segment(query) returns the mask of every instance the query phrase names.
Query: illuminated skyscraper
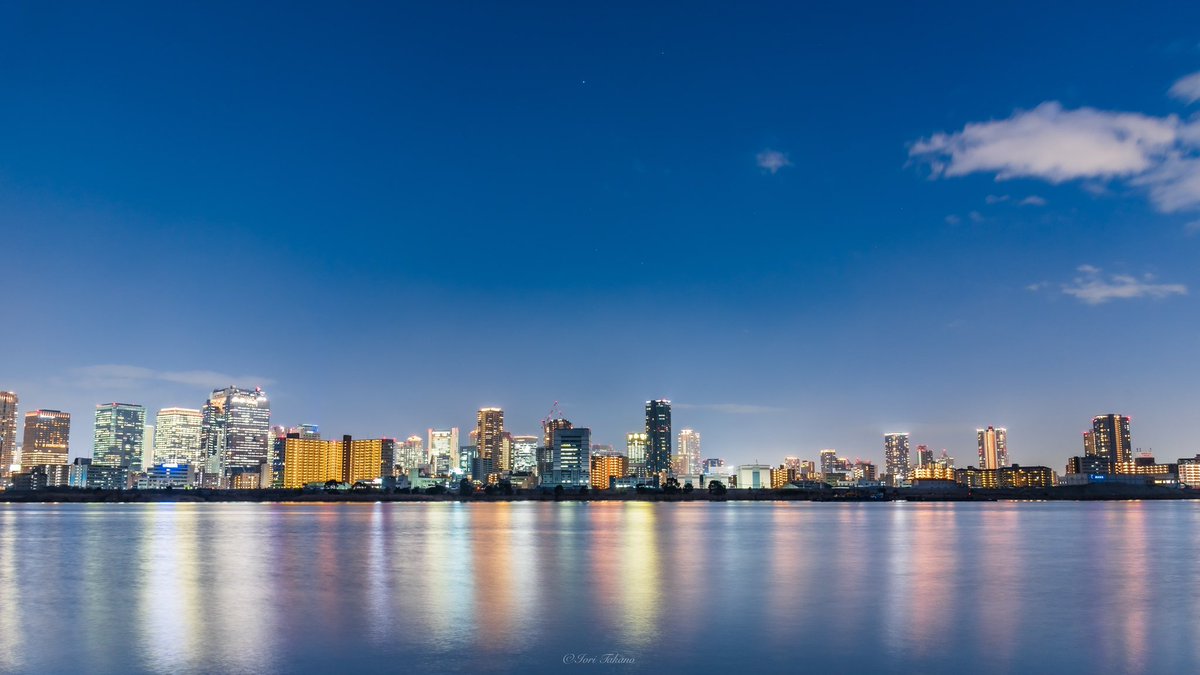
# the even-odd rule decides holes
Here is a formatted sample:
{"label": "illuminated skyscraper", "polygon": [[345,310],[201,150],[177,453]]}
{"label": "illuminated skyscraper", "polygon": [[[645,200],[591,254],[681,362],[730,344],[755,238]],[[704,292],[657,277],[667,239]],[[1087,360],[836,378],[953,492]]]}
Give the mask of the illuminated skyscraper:
{"label": "illuminated skyscraper", "polygon": [[[476,458],[480,460],[481,472],[487,474],[498,472],[502,455],[502,448],[504,428],[503,410],[499,408],[483,408],[478,411],[475,442],[476,446]],[[472,476],[478,480],[485,480],[487,476]]]}
{"label": "illuminated skyscraper", "polygon": [[35,410],[26,414],[24,421],[24,437],[20,464],[22,472],[27,472],[34,466],[46,464],[67,464],[69,451],[70,421],[70,413],[53,410]]}
{"label": "illuminated skyscraper", "polygon": [[1095,455],[1107,458],[1115,465],[1132,461],[1132,447],[1131,443],[1130,418],[1114,413],[1094,417],[1092,423],[1092,436]]}
{"label": "illuminated skyscraper", "polygon": [[429,456],[426,452],[422,437],[414,435],[397,444],[397,448],[394,460],[404,474],[429,462]]}
{"label": "illuminated skyscraper", "polygon": [[449,467],[457,463],[459,448],[459,430],[456,426],[449,429],[428,429],[428,450],[430,454],[430,460],[431,472],[435,475],[439,475],[440,471],[439,467],[444,463],[449,471]]}
{"label": "illuminated skyscraper", "polygon": [[358,482],[368,482],[381,477],[382,448],[385,439],[354,439],[349,435],[344,435],[342,441],[342,456],[341,481],[352,485]]}
{"label": "illuminated skyscraper", "polygon": [[977,429],[977,439],[979,463],[979,469],[997,469],[1009,465],[1006,438],[1006,429],[989,426],[985,429]]}
{"label": "illuminated skyscraper", "polygon": [[94,439],[92,453],[92,465],[101,466],[120,466],[135,472],[142,470],[142,455],[144,447],[145,419],[145,408],[140,405],[120,403],[98,404],[95,411]]}
{"label": "illuminated skyscraper", "polygon": [[210,474],[225,475],[237,471],[256,470],[267,461],[270,439],[270,408],[268,396],[259,388],[245,390],[234,387],[214,390],[202,410],[201,441],[201,460]]}
{"label": "illuminated skyscraper", "polygon": [[683,429],[679,432],[678,441],[678,450],[675,456],[673,471],[678,475],[691,475],[700,473],[701,449],[701,440],[699,432],[689,429]]}
{"label": "illuminated skyscraper", "polygon": [[534,473],[537,469],[537,457],[538,437],[531,435],[512,436],[512,445],[513,471],[519,473]]}
{"label": "illuminated skyscraper", "polygon": [[4,482],[11,473],[11,468],[14,463],[17,438],[18,397],[16,393],[3,390],[0,394],[0,483]]}
{"label": "illuminated skyscraper", "polygon": [[628,467],[631,474],[638,477],[646,477],[646,459],[649,442],[649,435],[643,432],[633,432],[627,434],[626,454],[628,458]]}
{"label": "illuminated skyscraper", "polygon": [[1096,451],[1093,432],[1088,431],[1083,433],[1084,456],[1096,456]]}
{"label": "illuminated skyscraper", "polygon": [[647,473],[651,475],[663,472],[670,472],[672,467],[672,446],[671,407],[670,400],[649,400],[645,406],[645,432],[647,436],[648,444],[645,464]]}
{"label": "illuminated skyscraper", "polygon": [[[538,450],[537,461],[537,471],[540,476],[553,470],[553,434],[560,429],[572,429],[572,424],[567,418],[551,416],[543,420],[542,425],[543,434],[542,445]],[[557,404],[551,414],[553,415],[557,410]]]}
{"label": "illuminated skyscraper", "polygon": [[908,433],[890,433],[885,435],[885,467],[889,476],[890,484],[897,487],[907,484],[910,470],[910,449]]}

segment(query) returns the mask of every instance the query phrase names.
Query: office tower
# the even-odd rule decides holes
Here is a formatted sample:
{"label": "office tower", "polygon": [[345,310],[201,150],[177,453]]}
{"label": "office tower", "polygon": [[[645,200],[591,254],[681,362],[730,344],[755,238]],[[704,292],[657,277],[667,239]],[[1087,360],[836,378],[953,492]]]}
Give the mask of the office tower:
{"label": "office tower", "polygon": [[475,442],[476,448],[475,457],[481,460],[480,464],[482,476],[472,476],[479,480],[486,480],[486,474],[497,472],[501,459],[504,428],[503,417],[503,411],[499,408],[483,408],[478,411]]}
{"label": "office tower", "polygon": [[512,449],[513,473],[534,473],[537,469],[537,457],[538,437],[531,435],[518,435],[512,437]]}
{"label": "office tower", "polygon": [[15,461],[15,455],[17,440],[17,412],[19,400],[16,393],[3,390],[0,394],[0,483],[4,482],[11,474],[12,467]]}
{"label": "office tower", "polygon": [[977,429],[977,439],[979,463],[979,469],[997,469],[1004,466],[1008,466],[1008,456],[1006,442],[1006,429],[989,426],[985,429]]}
{"label": "office tower", "polygon": [[933,451],[926,445],[917,445],[917,456],[918,466],[926,466],[932,464],[934,461]]}
{"label": "office tower", "polygon": [[631,475],[639,477],[646,477],[646,458],[649,442],[649,435],[643,432],[633,432],[626,435],[626,454],[628,458],[629,470]]}
{"label": "office tower", "polygon": [[794,471],[799,477],[802,464],[802,460],[800,458],[793,456],[788,456],[784,458],[783,468]]}
{"label": "office tower", "polygon": [[428,448],[430,459],[431,472],[435,475],[442,475],[443,471],[439,468],[443,463],[447,466],[446,473],[458,456],[459,450],[459,429],[455,427],[449,429],[428,429]]}
{"label": "office tower", "polygon": [[907,485],[910,468],[910,449],[908,433],[887,433],[885,437],[885,467],[890,479],[890,484],[895,487]]}
{"label": "office tower", "polygon": [[1093,432],[1088,431],[1083,433],[1084,456],[1096,456],[1096,451]]}
{"label": "office tower", "polygon": [[200,459],[200,447],[202,416],[200,410],[172,407],[159,410],[156,417],[154,441],[154,464],[183,464],[196,465]]}
{"label": "office tower", "polygon": [[135,472],[140,471],[141,467],[145,427],[145,409],[141,405],[121,403],[97,404],[95,412],[94,443],[92,453],[92,466],[120,466]]}
{"label": "office tower", "polygon": [[1132,461],[1130,418],[1114,413],[1094,417],[1092,423],[1092,436],[1095,455],[1109,459],[1114,466]]}
{"label": "office tower", "polygon": [[839,470],[838,464],[837,451],[834,449],[822,449],[819,454],[820,468],[822,476],[830,476]]}
{"label": "office tower", "polygon": [[554,417],[557,411],[557,402],[549,416],[542,421],[543,438],[541,447],[537,450],[537,474],[542,475],[547,474],[553,470],[553,437],[555,432],[562,429],[572,429],[572,424],[569,420],[562,417]]}
{"label": "office tower", "polygon": [[935,464],[939,467],[944,468],[952,468],[955,466],[955,462],[954,458],[948,455],[948,451],[944,448],[941,452],[940,456],[935,460]]}
{"label": "office tower", "polygon": [[699,432],[689,429],[683,429],[679,432],[678,441],[678,450],[675,455],[674,472],[681,475],[689,475],[698,474],[700,470],[700,445],[701,441]]}
{"label": "office tower", "polygon": [[554,470],[561,472],[576,475],[590,470],[590,428],[573,428],[571,429],[560,429],[555,432],[553,441],[554,459]]}
{"label": "office tower", "polygon": [[609,489],[611,485],[611,479],[625,477],[628,472],[628,457],[614,452],[600,452],[592,454],[590,462],[590,480],[592,489]]}
{"label": "office tower", "polygon": [[24,437],[20,464],[22,472],[28,472],[33,466],[52,464],[67,464],[69,451],[70,421],[70,413],[53,410],[35,410],[26,414],[24,421]]}
{"label": "office tower", "polygon": [[671,471],[672,450],[671,405],[669,400],[652,400],[645,403],[645,431],[648,443],[645,463],[647,474],[653,475]]}
{"label": "office tower", "polygon": [[201,449],[201,460],[207,472],[221,476],[240,471],[256,470],[268,460],[270,432],[270,406],[268,396],[259,388],[247,390],[231,386],[227,388],[214,390],[202,410]]}
{"label": "office tower", "polygon": [[458,471],[465,475],[473,475],[472,472],[476,467],[475,461],[477,457],[478,445],[461,445],[457,454],[456,453]]}

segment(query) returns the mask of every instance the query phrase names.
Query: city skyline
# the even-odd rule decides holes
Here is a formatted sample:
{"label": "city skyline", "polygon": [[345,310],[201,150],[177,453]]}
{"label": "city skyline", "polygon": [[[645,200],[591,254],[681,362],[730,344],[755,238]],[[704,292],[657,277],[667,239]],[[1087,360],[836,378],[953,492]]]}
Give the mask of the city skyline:
{"label": "city skyline", "polygon": [[[155,464],[190,463],[210,472],[216,467],[246,472],[271,463],[271,444],[285,435],[321,439],[320,422],[282,423],[271,415],[268,393],[259,388],[247,389],[233,386],[212,390],[202,410],[171,406],[157,410],[152,419],[144,405],[124,403],[96,404],[91,445],[70,451],[70,414],[44,408],[20,414],[19,393],[0,390],[2,425],[21,417],[39,421],[65,419],[52,433],[63,443],[53,451],[69,460],[85,457],[99,465],[122,466],[139,472],[143,457],[153,457]],[[671,439],[671,401],[657,398],[643,404],[645,431],[625,432],[625,444],[597,444],[591,428],[575,426],[563,416],[557,400],[549,416],[541,420],[542,435],[520,435],[504,429],[505,409],[493,406],[478,408],[470,446],[457,445],[458,428],[427,429],[429,448],[424,436],[384,434],[372,437],[392,442],[393,463],[411,466],[417,457],[437,471],[439,455],[466,474],[530,470],[536,474],[563,465],[558,430],[582,432],[571,437],[570,467],[587,472],[591,454],[619,454],[627,458],[631,473],[653,475],[646,461],[655,435],[661,444]],[[831,462],[876,464],[884,474],[905,475],[934,461],[934,450],[919,442],[913,452],[910,431],[882,433],[878,453],[845,448],[801,449],[789,455],[754,454],[753,459],[738,460],[722,451],[700,453],[698,430],[686,427],[678,432],[678,448],[668,444],[665,470],[678,475],[700,473],[712,454],[732,466],[765,462],[771,467],[799,461],[798,454],[827,474],[835,468]],[[969,458],[960,465],[992,470],[1011,465],[1060,467],[1063,459],[1097,456],[1106,458],[1111,464],[1130,463],[1137,457],[1151,457],[1157,454],[1131,442],[1131,417],[1118,413],[1104,413],[1091,418],[1091,430],[1083,432],[1083,445],[1064,449],[1063,455],[1048,462],[1015,461],[1009,456],[1006,427],[975,428],[976,452],[960,455]],[[140,424],[127,423],[122,431],[130,438],[120,443],[121,433],[115,428],[120,410],[137,416]],[[1158,457],[1190,456],[1191,450],[1157,452]],[[951,447],[940,449],[942,460],[957,454]],[[35,424],[34,437],[49,433]],[[538,452],[544,452],[545,465],[539,466]],[[25,433],[20,424],[15,426],[18,435]],[[220,443],[217,452],[205,447]],[[22,467],[28,464],[19,452]],[[339,470],[350,476],[348,466]]]}
{"label": "city skyline", "polygon": [[[469,430],[477,407],[500,405],[526,434],[556,399],[606,444],[643,427],[634,401],[672,399],[675,427],[693,427],[734,462],[834,448],[874,456],[879,434],[903,428],[929,447],[968,457],[970,427],[1001,423],[1021,461],[1052,464],[1099,410],[1125,410],[1137,420],[1139,446],[1161,454],[1193,452],[1199,232],[1196,183],[1185,181],[1194,162],[1200,49],[1181,27],[1200,22],[1200,8],[1177,3],[1088,13],[1037,5],[1038,22],[1021,19],[1022,11],[945,4],[936,23],[913,22],[902,6],[879,5],[870,23],[848,8],[678,11],[548,7],[537,12],[441,5],[417,16],[398,6],[361,7],[331,17],[297,6],[294,31],[279,31],[263,17],[203,6],[181,17],[165,8],[17,6],[0,9],[0,92],[0,226],[6,234],[4,272],[25,299],[11,310],[22,329],[0,333],[1,381],[26,403],[70,412],[78,427],[102,401],[134,400],[148,409],[200,405],[195,392],[230,385],[265,387],[288,420],[318,420],[327,427],[402,438],[433,425]],[[575,329],[566,337],[515,329],[568,318]],[[1123,376],[1100,382],[1087,374],[1117,354]],[[440,26],[456,26],[462,48],[448,59]],[[99,288],[121,288],[121,304],[97,302]],[[370,323],[371,329],[329,332],[328,322]],[[761,449],[736,455],[749,428]],[[482,307],[490,330],[471,330]],[[1096,330],[1116,316],[1127,330]],[[993,50],[975,44],[982,24]],[[997,375],[981,387],[978,365]]]}

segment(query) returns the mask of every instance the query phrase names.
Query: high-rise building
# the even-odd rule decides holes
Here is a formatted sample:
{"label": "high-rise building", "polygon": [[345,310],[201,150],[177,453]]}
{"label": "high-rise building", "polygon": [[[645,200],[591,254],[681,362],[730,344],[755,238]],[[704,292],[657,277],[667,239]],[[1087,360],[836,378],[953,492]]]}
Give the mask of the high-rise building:
{"label": "high-rise building", "polygon": [[586,428],[573,428],[555,430],[553,443],[554,455],[554,470],[565,473],[569,472],[576,475],[590,471],[590,429]]}
{"label": "high-rise building", "polygon": [[557,409],[557,402],[551,416],[542,421],[543,438],[541,447],[537,450],[537,474],[542,475],[547,474],[553,470],[553,438],[556,431],[564,429],[571,429],[573,425],[569,420],[561,416],[557,417],[553,416]]}
{"label": "high-rise building", "polygon": [[340,481],[343,461],[342,442],[309,437],[303,438],[297,432],[289,432],[284,441],[284,464],[282,488],[301,488],[312,483],[324,483],[330,480]]}
{"label": "high-rise building", "polygon": [[934,463],[934,458],[933,451],[926,445],[917,445],[917,454],[918,466],[924,466]]}
{"label": "high-rise building", "polygon": [[977,429],[977,439],[979,463],[979,469],[997,469],[1009,465],[1006,438],[1006,429],[989,426],[985,429]]}
{"label": "high-rise building", "polygon": [[[391,477],[396,475],[396,464],[399,442],[393,438],[381,438],[380,441],[381,445],[380,468],[380,477]],[[420,437],[416,437],[420,442]]]}
{"label": "high-rise building", "polygon": [[691,429],[682,429],[678,436],[678,448],[674,460],[674,473],[681,475],[691,475],[700,473],[701,449],[701,439],[699,433]]}
{"label": "high-rise building", "polygon": [[[476,440],[476,458],[480,460],[481,472],[488,474],[495,473],[499,471],[502,454],[504,427],[503,409],[490,407],[480,409],[477,414]],[[472,476],[478,480],[486,480],[486,476]]]}
{"label": "high-rise building", "polygon": [[68,463],[70,427],[70,413],[54,410],[35,410],[25,414],[24,425],[24,437],[20,465],[22,472],[28,472],[33,466]]}
{"label": "high-rise building", "polygon": [[1115,465],[1132,462],[1132,450],[1130,424],[1130,418],[1116,413],[1094,416],[1092,423],[1092,439],[1095,455],[1107,458]]}
{"label": "high-rise building", "polygon": [[368,482],[380,478],[381,473],[383,439],[354,439],[349,435],[344,435],[342,441],[342,458],[341,481],[352,485],[359,482]]}
{"label": "high-rise building", "polygon": [[501,434],[501,438],[499,459],[496,465],[495,471],[502,472],[511,473],[513,464],[512,459],[512,434],[506,431]]}
{"label": "high-rise building", "polygon": [[836,449],[822,449],[819,454],[820,468],[822,477],[827,477],[831,476],[835,473],[839,472],[839,465]]}
{"label": "high-rise building", "polygon": [[646,459],[649,442],[649,437],[647,433],[641,432],[631,432],[626,435],[626,454],[628,458],[629,472],[633,475],[639,477],[646,477]]}
{"label": "high-rise building", "polygon": [[148,471],[154,464],[154,453],[155,425],[149,424],[144,426],[143,441],[143,449],[141,457],[141,463],[142,471]]}
{"label": "high-rise building", "polygon": [[512,437],[512,450],[513,472],[520,473],[534,473],[537,469],[537,457],[538,437],[531,435],[517,435]]}
{"label": "high-rise building", "polygon": [[19,398],[16,393],[9,391],[0,391],[0,483],[4,483],[11,474],[14,463],[17,440],[17,419]]}
{"label": "high-rise building", "polygon": [[1093,433],[1090,431],[1084,431],[1083,436],[1084,456],[1096,456],[1096,451]]}
{"label": "high-rise building", "polygon": [[201,441],[201,459],[207,472],[215,475],[222,476],[241,471],[256,470],[267,461],[270,441],[270,406],[268,396],[259,388],[247,390],[231,387],[214,390],[202,410]]}
{"label": "high-rise building", "polygon": [[449,429],[428,429],[428,448],[430,459],[431,472],[435,475],[441,475],[441,466],[447,466],[446,471],[457,462],[460,444],[459,439],[459,430],[456,426]]}
{"label": "high-rise building", "polygon": [[606,453],[596,453],[591,456],[590,478],[592,489],[610,489],[612,478],[622,478],[628,475],[628,457],[614,452]]}
{"label": "high-rise building", "polygon": [[885,437],[885,466],[891,486],[898,487],[907,484],[910,471],[910,449],[908,433],[887,433]]}
{"label": "high-rise building", "polygon": [[672,440],[671,417],[671,404],[669,400],[657,400],[647,401],[645,407],[645,431],[648,443],[645,464],[647,473],[651,475],[672,471]]}
{"label": "high-rise building", "polygon": [[135,472],[141,471],[142,457],[144,446],[145,420],[145,409],[141,405],[121,403],[97,404],[95,411],[94,441],[92,452],[92,466],[120,466]]}
{"label": "high-rise building", "polygon": [[422,437],[414,435],[409,437],[404,441],[398,443],[395,459],[395,464],[400,467],[400,471],[405,474],[414,469],[429,463],[429,457],[426,453]]}

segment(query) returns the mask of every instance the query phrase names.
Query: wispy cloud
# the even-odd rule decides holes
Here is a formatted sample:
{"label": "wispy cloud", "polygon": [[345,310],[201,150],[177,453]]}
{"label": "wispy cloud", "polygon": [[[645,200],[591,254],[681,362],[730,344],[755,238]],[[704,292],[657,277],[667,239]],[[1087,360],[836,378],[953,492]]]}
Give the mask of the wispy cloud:
{"label": "wispy cloud", "polygon": [[1152,298],[1159,299],[1175,295],[1186,295],[1188,291],[1184,284],[1166,284],[1156,283],[1153,275],[1145,274],[1140,277],[1124,274],[1103,276],[1101,269],[1090,265],[1083,265],[1076,269],[1080,274],[1068,285],[1063,285],[1062,292],[1090,305],[1097,305],[1120,299]]}
{"label": "wispy cloud", "polygon": [[78,386],[89,388],[114,389],[122,389],[131,388],[155,381],[178,384],[200,388],[213,388],[234,385],[249,386],[268,385],[274,382],[271,379],[254,375],[234,375],[213,371],[202,370],[180,371],[160,371],[138,366],[118,364],[102,364],[71,369],[70,373]]}
{"label": "wispy cloud", "polygon": [[[954,133],[939,133],[916,141],[909,147],[910,158],[928,165],[934,178],[963,176],[974,173],[991,173],[999,180],[1034,177],[1054,184],[1079,180],[1092,190],[1103,190],[1105,182],[1117,180],[1145,191],[1156,208],[1165,213],[1200,207],[1200,120],[1184,122],[1174,115],[1160,117],[1133,112],[1109,111],[1086,107],[1070,110],[1055,101],[1047,101],[1030,110],[1018,110],[1005,119],[969,123]],[[1171,91],[1187,92],[1191,76],[1175,84]],[[1044,200],[1029,198],[1022,205],[1044,205]]]}
{"label": "wispy cloud", "polygon": [[1019,206],[1044,206],[1047,204],[1047,200],[1037,195],[1031,195],[1017,202]]}
{"label": "wispy cloud", "polygon": [[1191,236],[1195,235],[1200,234],[1200,220],[1196,220],[1185,224],[1184,229],[1185,234]]}
{"label": "wispy cloud", "polygon": [[729,414],[760,414],[784,412],[785,409],[772,406],[732,403],[700,404],[693,404],[676,402],[672,405],[677,409],[688,410],[698,410]]}
{"label": "wispy cloud", "polygon": [[1010,195],[992,195],[990,194],[985,197],[985,203],[990,205],[1005,202],[1010,199]]}
{"label": "wispy cloud", "polygon": [[773,149],[766,149],[756,154],[756,163],[758,167],[773,174],[786,167],[793,166],[787,154]]}
{"label": "wispy cloud", "polygon": [[945,217],[945,222],[950,225],[957,225],[961,223],[961,217],[955,214],[950,214]]}
{"label": "wispy cloud", "polygon": [[1025,289],[1031,292],[1038,292],[1050,286],[1050,283],[1046,281],[1041,281],[1026,285]]}
{"label": "wispy cloud", "polygon": [[1190,104],[1194,103],[1200,99],[1200,72],[1196,72],[1179,79],[1172,86],[1169,91],[1170,96]]}

